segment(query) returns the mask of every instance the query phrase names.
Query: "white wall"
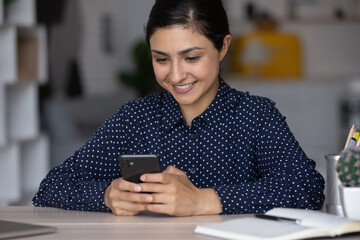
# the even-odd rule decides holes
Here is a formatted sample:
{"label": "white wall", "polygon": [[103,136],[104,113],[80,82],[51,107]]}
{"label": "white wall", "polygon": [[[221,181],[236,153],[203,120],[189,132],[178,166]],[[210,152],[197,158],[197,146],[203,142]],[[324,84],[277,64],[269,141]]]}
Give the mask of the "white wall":
{"label": "white wall", "polygon": [[[346,15],[351,18],[355,16],[360,17],[360,0],[293,0],[291,1],[297,2],[298,7],[296,8],[297,16],[301,19],[315,19],[319,20],[334,17],[334,8],[339,8],[343,10]],[[229,18],[245,18],[243,6],[247,3],[252,3],[260,9],[269,11],[277,18],[285,19],[289,14],[289,6],[288,4],[291,0],[227,0],[223,0],[228,12]]]}
{"label": "white wall", "polygon": [[[297,1],[303,3],[298,6],[298,12],[299,18],[295,20],[290,20],[287,17],[287,0],[270,0],[266,1],[256,0],[250,1],[263,10],[269,11],[275,16],[278,21],[278,28],[280,32],[294,33],[298,36],[301,44],[302,50],[303,75],[304,79],[331,78],[337,77],[337,80],[347,79],[360,75],[360,0],[315,0]],[[253,30],[253,24],[245,19],[244,11],[242,9],[245,3],[250,2],[245,0],[225,0],[224,2],[228,12],[231,32],[234,38],[241,36]],[[336,20],[334,13],[334,8],[341,8],[348,17],[344,20]],[[353,17],[356,16],[356,21]]]}
{"label": "white wall", "polygon": [[[80,53],[80,62],[81,68],[85,82],[85,94],[92,95],[111,93],[119,89],[119,85],[116,78],[117,73],[122,69],[127,69],[132,67],[131,57],[129,55],[129,51],[135,40],[144,38],[143,26],[147,22],[147,18],[154,1],[150,1],[134,0],[130,1],[124,0],[108,0],[104,1],[92,0],[80,0],[79,4],[81,15],[81,19],[82,31]],[[101,22],[105,14],[111,18],[111,42],[114,48],[114,52],[110,54],[105,53],[101,47],[102,38],[101,31]]]}
{"label": "white wall", "polygon": [[[130,53],[132,45],[139,39],[144,39],[144,28],[151,8],[155,0],[101,0],[81,0],[77,1],[69,1],[69,5],[67,10],[68,22],[53,31],[53,39],[63,43],[66,49],[55,49],[58,53],[53,65],[61,66],[54,70],[55,91],[64,88],[64,80],[68,75],[67,71],[68,59],[77,56],[80,63],[81,76],[84,81],[83,85],[86,95],[102,95],[110,93],[115,93],[122,89],[127,89],[118,83],[117,75],[120,70],[130,70],[133,65]],[[310,0],[302,1],[298,8],[299,22],[290,22],[286,20],[288,5],[288,0],[253,0],[253,2],[263,10],[267,10],[273,13],[276,17],[281,19],[281,25],[284,30],[295,31],[300,35],[304,48],[304,61],[305,75],[318,76],[327,73],[332,76],[336,74],[343,75],[356,73],[359,65],[360,49],[355,43],[359,42],[360,36],[360,31],[356,31],[359,22],[348,23],[344,24],[333,21],[330,25],[325,22],[333,18],[334,8],[341,8],[349,16],[357,15],[360,19],[360,0]],[[240,34],[249,29],[248,23],[244,22],[244,16],[243,5],[249,0],[223,0],[228,12],[232,32],[234,36]],[[111,18],[111,41],[114,51],[111,55],[106,53],[101,49],[102,37],[102,27],[101,23],[105,14]],[[74,44],[74,38],[78,40],[78,44]],[[310,22],[304,24],[303,20]]]}

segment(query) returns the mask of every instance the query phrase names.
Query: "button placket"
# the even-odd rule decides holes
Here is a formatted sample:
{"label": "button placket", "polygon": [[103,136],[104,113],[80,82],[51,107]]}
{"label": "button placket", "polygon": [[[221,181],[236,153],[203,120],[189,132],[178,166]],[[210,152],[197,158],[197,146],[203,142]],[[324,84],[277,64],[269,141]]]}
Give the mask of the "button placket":
{"label": "button placket", "polygon": [[[191,155],[191,162],[189,162],[189,166],[188,171],[190,174],[195,174],[197,170],[197,161],[199,160],[198,157],[198,150],[199,138],[198,140],[199,134],[195,131],[197,130],[193,130],[189,132],[189,144]],[[194,125],[193,127],[195,127]]]}

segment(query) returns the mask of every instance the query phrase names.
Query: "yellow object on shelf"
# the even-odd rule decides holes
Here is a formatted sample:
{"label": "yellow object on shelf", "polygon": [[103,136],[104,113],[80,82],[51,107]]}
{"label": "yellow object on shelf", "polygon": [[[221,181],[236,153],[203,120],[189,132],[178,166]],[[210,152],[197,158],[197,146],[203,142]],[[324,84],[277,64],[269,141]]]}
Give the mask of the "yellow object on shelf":
{"label": "yellow object on shelf", "polygon": [[231,71],[235,73],[239,73],[247,77],[266,79],[277,78],[298,79],[302,76],[301,51],[301,45],[297,35],[289,33],[281,33],[275,30],[258,30],[256,31],[242,36],[234,40],[232,49],[231,62]]}

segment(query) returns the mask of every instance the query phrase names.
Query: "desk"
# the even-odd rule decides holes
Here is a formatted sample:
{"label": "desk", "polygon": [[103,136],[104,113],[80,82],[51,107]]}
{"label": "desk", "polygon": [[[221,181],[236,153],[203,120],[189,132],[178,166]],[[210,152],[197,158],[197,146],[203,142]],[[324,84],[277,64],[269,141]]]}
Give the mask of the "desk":
{"label": "desk", "polygon": [[53,226],[57,227],[57,233],[41,235],[25,238],[30,240],[73,239],[81,240],[82,239],[90,240],[109,239],[129,239],[133,240],[156,239],[172,240],[203,239],[215,239],[208,237],[191,233],[198,223],[209,223],[218,222],[239,217],[239,215],[221,216],[216,215],[208,216],[182,217],[173,217],[157,214],[145,213],[137,216],[123,217],[118,217],[110,213],[75,211],[71,211],[54,208],[25,207],[0,207],[0,219],[5,220],[22,222],[26,223]]}
{"label": "desk", "polygon": [[[5,220],[22,222],[26,223],[53,226],[57,227],[56,233],[27,237],[28,240],[74,239],[79,240],[84,239],[88,240],[109,239],[122,239],[141,240],[145,239],[184,240],[194,239],[205,240],[215,240],[213,238],[192,233],[197,224],[213,223],[252,215],[234,215],[220,216],[216,215],[206,216],[182,217],[173,217],[157,214],[144,213],[138,216],[124,217],[118,217],[110,213],[74,211],[70,211],[55,208],[25,207],[0,207],[0,219]],[[348,236],[340,239],[359,239],[359,235],[354,236]]]}

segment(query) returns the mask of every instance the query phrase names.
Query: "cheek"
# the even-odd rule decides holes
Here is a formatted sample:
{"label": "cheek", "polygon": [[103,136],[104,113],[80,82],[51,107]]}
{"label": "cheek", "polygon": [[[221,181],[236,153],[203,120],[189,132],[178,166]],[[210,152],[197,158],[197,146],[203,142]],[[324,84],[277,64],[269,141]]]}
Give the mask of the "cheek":
{"label": "cheek", "polygon": [[165,80],[168,71],[166,67],[160,66],[155,66],[157,65],[153,66],[154,73],[157,80],[157,81],[161,81]]}
{"label": "cheek", "polygon": [[193,74],[198,78],[204,79],[208,78],[217,77],[219,70],[219,64],[214,61],[207,61],[200,64],[193,68]]}

